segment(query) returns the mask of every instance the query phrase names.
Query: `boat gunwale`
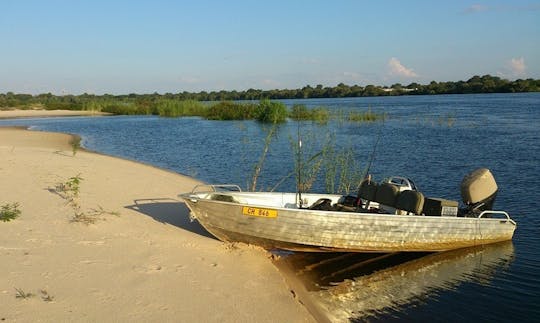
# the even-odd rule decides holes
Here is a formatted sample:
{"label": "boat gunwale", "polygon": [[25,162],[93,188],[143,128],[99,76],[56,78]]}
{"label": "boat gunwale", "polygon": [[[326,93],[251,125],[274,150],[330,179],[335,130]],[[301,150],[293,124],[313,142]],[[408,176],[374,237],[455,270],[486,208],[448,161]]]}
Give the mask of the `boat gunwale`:
{"label": "boat gunwale", "polygon": [[[223,195],[236,195],[237,193],[248,194],[252,193],[255,194],[263,193],[275,195],[284,194],[294,194],[296,193],[284,192],[223,192],[207,191],[209,192],[183,193],[178,196],[185,200],[188,199],[195,203],[192,199],[196,198],[203,201],[211,203],[239,206],[248,206],[256,208],[271,209],[280,210],[288,212],[311,213],[311,212],[316,213],[320,212],[327,216],[332,215],[353,215],[363,217],[386,217],[394,219],[398,218],[403,219],[412,218],[416,220],[424,219],[426,220],[435,220],[440,219],[438,222],[442,220],[447,220],[451,222],[455,221],[476,222],[491,222],[495,221],[500,222],[502,221],[511,223],[517,228],[517,224],[505,211],[491,210],[486,212],[503,212],[509,216],[504,218],[472,217],[446,216],[440,215],[418,215],[416,214],[404,215],[385,213],[360,212],[343,210],[337,211],[317,210],[297,208],[289,208],[281,206],[272,206],[261,204],[252,204],[236,202],[231,202],[219,200],[213,200],[209,198],[202,198],[198,196],[199,194],[222,193],[226,193]],[[339,196],[336,194],[312,193],[308,193],[305,195],[320,196]]]}

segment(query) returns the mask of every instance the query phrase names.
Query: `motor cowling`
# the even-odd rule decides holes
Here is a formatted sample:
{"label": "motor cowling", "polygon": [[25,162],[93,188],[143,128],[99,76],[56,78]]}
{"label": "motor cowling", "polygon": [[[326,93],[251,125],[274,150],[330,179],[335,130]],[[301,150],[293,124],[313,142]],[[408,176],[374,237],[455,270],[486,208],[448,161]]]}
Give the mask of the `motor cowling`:
{"label": "motor cowling", "polygon": [[476,211],[491,210],[493,206],[498,189],[495,179],[491,172],[485,168],[480,168],[466,175],[461,182],[461,194],[463,202],[470,211]]}

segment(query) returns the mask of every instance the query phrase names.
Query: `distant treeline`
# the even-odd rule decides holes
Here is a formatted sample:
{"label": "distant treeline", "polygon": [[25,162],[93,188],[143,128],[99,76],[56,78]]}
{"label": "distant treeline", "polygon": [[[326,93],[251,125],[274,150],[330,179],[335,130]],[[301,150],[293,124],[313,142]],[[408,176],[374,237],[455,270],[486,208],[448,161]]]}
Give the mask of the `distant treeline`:
{"label": "distant treeline", "polygon": [[49,93],[36,95],[7,93],[0,95],[0,108],[23,108],[42,107],[47,109],[100,110],[107,106],[118,111],[124,108],[129,108],[128,114],[133,114],[135,108],[137,114],[156,114],[156,104],[162,100],[226,101],[276,99],[319,98],[361,97],[372,96],[417,95],[450,94],[493,93],[540,92],[540,80],[530,79],[520,79],[511,81],[494,76],[487,75],[483,76],[475,76],[466,81],[448,82],[432,82],[424,85],[416,83],[405,85],[397,83],[389,87],[370,85],[364,86],[354,85],[350,86],[341,83],[334,87],[324,87],[320,85],[313,87],[308,85],[300,89],[284,89],[264,90],[250,89],[243,91],[215,91],[209,92],[203,91],[195,93],[191,92],[167,93],[112,95],[108,94],[100,95],[86,94],[78,95],[64,95],[60,96]]}

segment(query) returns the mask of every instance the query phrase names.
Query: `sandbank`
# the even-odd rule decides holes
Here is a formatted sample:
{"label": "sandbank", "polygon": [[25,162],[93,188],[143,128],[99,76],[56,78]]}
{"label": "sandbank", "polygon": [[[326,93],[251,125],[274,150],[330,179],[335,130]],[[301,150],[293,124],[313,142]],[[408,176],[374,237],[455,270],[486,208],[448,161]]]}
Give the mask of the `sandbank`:
{"label": "sandbank", "polygon": [[[270,260],[267,251],[251,246],[223,243],[213,238],[196,222],[190,222],[187,209],[177,194],[191,190],[198,182],[191,178],[143,164],[81,150],[73,151],[70,135],[0,127],[0,205],[17,202],[22,213],[16,220],[0,223],[0,320],[7,322],[308,322],[315,321],[304,306],[296,299],[280,273]],[[59,185],[74,177],[81,178],[76,206],[65,196]],[[76,214],[82,214],[95,221],[77,221]]]}
{"label": "sandbank", "polygon": [[96,116],[111,115],[108,113],[101,112],[97,111],[77,110],[50,110],[34,109],[28,110],[15,109],[11,110],[0,110],[0,119],[22,118],[47,117],[57,117],[80,116]]}

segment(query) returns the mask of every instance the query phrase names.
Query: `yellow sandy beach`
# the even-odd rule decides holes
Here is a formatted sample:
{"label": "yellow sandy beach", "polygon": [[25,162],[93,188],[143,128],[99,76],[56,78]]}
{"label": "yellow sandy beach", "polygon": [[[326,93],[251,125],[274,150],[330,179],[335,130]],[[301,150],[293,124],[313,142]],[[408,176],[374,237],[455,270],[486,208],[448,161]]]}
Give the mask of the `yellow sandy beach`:
{"label": "yellow sandy beach", "polygon": [[[80,150],[73,154],[70,135],[30,131],[14,128],[0,128],[0,205],[17,202],[22,213],[16,220],[0,223],[0,320],[7,322],[281,322],[312,322],[313,318],[292,293],[281,275],[269,259],[266,251],[250,246],[225,244],[212,238],[195,222],[190,222],[187,209],[177,197],[178,193],[190,190],[198,181],[181,175],[138,163]],[[58,185],[78,175],[81,179],[76,205],[70,203]],[[74,221],[85,217],[96,222]],[[84,217],[75,218],[75,212]],[[30,296],[23,298],[21,292]]]}
{"label": "yellow sandy beach", "polygon": [[110,115],[109,113],[105,113],[97,111],[67,110],[47,110],[39,109],[27,110],[13,109],[11,110],[0,110],[0,119],[15,118],[23,118],[46,117],[55,117],[78,116],[89,116]]}

